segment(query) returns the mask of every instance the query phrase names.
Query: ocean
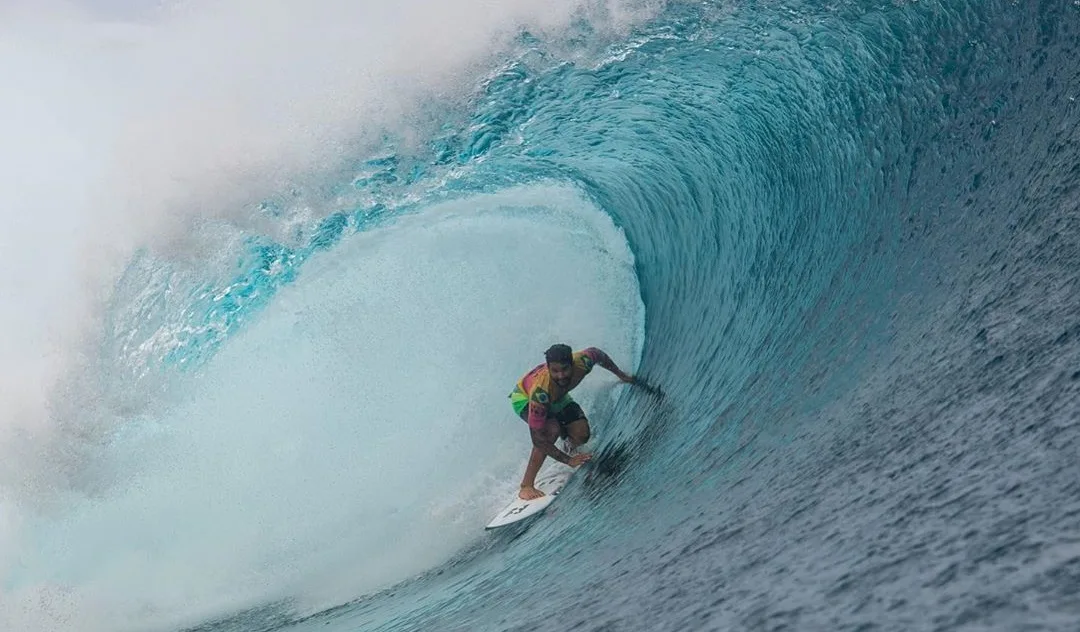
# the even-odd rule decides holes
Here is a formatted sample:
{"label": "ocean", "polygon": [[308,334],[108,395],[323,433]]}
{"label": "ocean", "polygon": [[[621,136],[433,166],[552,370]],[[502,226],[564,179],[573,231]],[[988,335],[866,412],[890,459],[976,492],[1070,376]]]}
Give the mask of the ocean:
{"label": "ocean", "polygon": [[[770,630],[1080,630],[1080,4],[1066,0],[731,1],[723,2],[403,3],[400,7],[333,3],[178,3],[166,14],[111,5],[77,17],[22,16],[4,31],[6,84],[26,98],[8,110],[6,229],[14,256],[2,322],[7,330],[0,506],[0,622],[5,630],[221,632]],[[664,390],[653,395],[597,369],[575,393],[592,422],[594,456],[541,518],[491,533],[482,528],[515,493],[531,444],[506,395],[554,342],[604,348],[620,366]],[[49,340],[55,371],[33,371],[40,346],[22,341]],[[66,37],[55,54],[41,34]],[[49,325],[59,313],[78,326]]]}

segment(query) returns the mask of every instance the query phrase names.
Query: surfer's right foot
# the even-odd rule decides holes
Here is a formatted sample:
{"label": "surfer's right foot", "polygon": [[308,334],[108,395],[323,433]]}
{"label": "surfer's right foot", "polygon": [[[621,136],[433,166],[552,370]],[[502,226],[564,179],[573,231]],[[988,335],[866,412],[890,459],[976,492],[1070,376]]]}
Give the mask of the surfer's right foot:
{"label": "surfer's right foot", "polygon": [[544,493],[532,486],[526,487],[524,486],[519,489],[519,498],[523,500],[533,500],[544,496]]}

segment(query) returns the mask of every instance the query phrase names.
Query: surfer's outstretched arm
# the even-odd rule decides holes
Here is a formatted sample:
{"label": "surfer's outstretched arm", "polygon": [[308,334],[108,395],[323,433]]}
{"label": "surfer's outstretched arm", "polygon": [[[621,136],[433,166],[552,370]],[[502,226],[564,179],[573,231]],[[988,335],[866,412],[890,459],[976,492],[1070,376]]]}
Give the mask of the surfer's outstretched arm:
{"label": "surfer's outstretched arm", "polygon": [[594,347],[590,347],[584,351],[597,364],[603,367],[617,376],[621,381],[639,386],[648,392],[661,397],[665,395],[664,391],[655,385],[647,383],[644,379],[627,374],[621,370],[605,352],[598,348]]}
{"label": "surfer's outstretched arm", "polygon": [[610,357],[610,356],[600,349],[595,347],[590,347],[583,352],[590,357],[593,361],[606,369],[618,377],[621,381],[629,383],[634,383],[636,378],[622,371]]}

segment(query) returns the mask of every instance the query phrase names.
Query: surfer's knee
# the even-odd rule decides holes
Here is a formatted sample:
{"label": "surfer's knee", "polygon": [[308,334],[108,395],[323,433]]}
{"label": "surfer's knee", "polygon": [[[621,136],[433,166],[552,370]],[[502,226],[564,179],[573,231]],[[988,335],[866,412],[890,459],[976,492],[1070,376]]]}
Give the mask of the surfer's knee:
{"label": "surfer's knee", "polygon": [[591,436],[591,431],[587,419],[581,418],[567,425],[566,432],[577,445],[581,445],[588,442]]}
{"label": "surfer's knee", "polygon": [[535,444],[538,441],[548,443],[553,443],[560,437],[560,431],[559,424],[553,421],[550,421],[541,428],[530,430]]}

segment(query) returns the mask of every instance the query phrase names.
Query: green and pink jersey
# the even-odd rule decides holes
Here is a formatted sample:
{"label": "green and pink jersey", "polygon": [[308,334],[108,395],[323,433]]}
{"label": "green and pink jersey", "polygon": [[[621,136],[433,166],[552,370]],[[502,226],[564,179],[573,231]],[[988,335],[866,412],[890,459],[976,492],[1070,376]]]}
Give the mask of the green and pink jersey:
{"label": "green and pink jersey", "polygon": [[556,414],[574,401],[569,394],[597,364],[609,370],[615,370],[615,365],[607,354],[598,348],[590,347],[572,354],[572,371],[570,380],[567,386],[560,386],[552,380],[546,364],[540,364],[526,374],[516,385],[510,396],[512,406],[516,414],[523,417],[526,406],[528,407],[527,422],[530,428],[538,429],[543,427],[547,418]]}

